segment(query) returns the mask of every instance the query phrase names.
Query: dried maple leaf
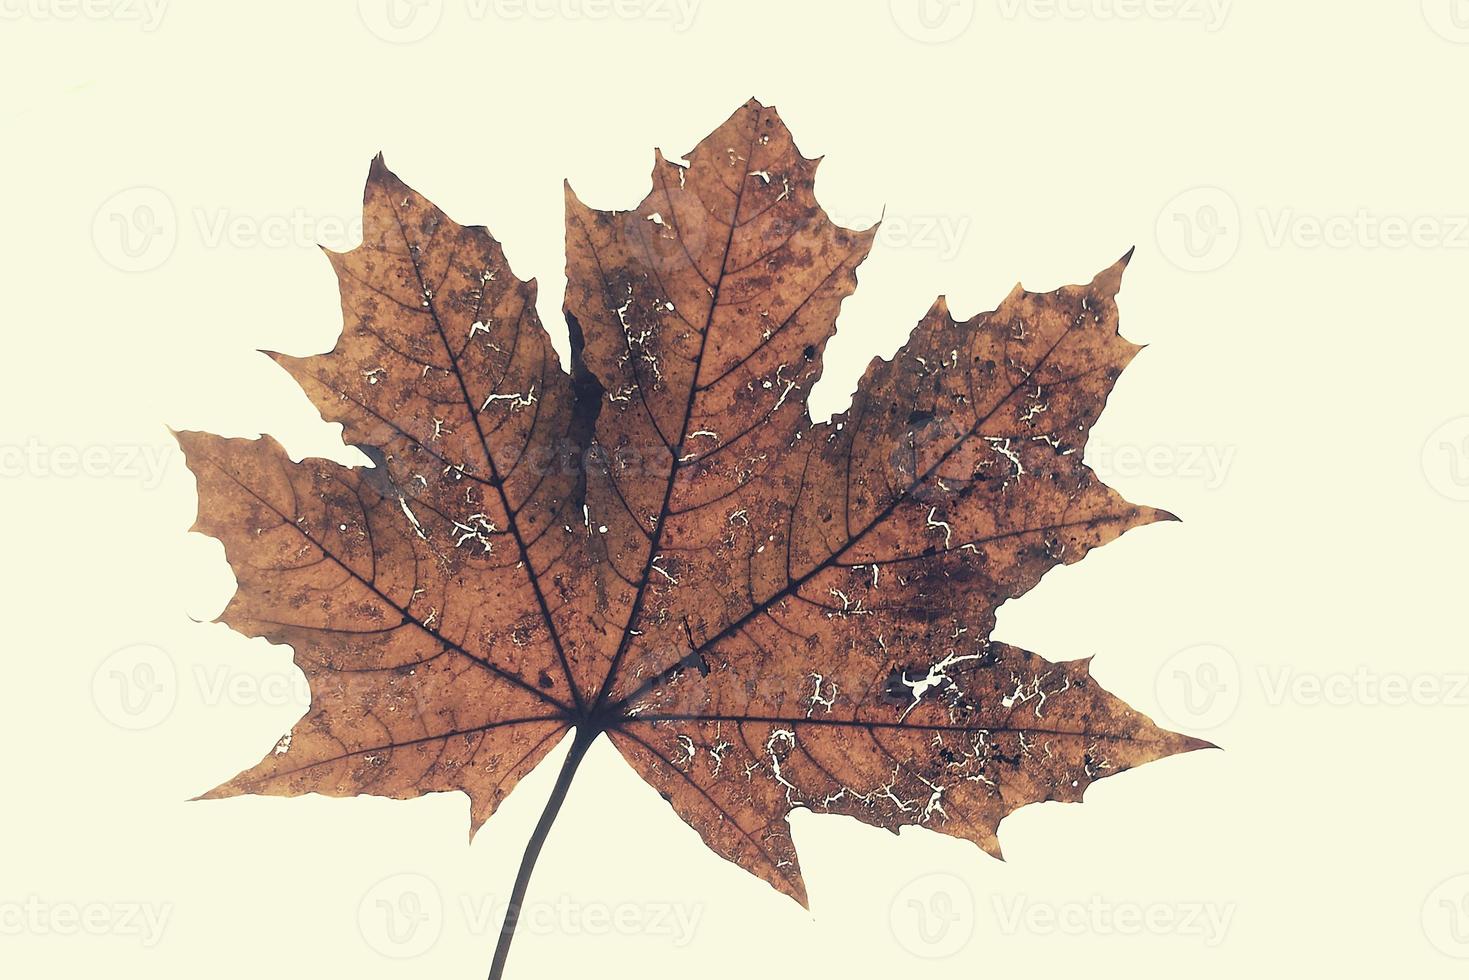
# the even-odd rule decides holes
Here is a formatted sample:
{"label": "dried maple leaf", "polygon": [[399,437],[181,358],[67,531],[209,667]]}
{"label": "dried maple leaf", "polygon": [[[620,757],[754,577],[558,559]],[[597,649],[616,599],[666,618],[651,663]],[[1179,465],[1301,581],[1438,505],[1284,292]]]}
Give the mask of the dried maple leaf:
{"label": "dried maple leaf", "polygon": [[314,458],[294,463],[276,442],[179,434],[200,489],[198,529],[223,541],[239,587],[221,618],[241,633],[291,645],[313,691],[310,711],[260,763],[205,796],[467,793],[472,833],[568,730],[577,733],[518,877],[493,971],[501,972],[532,865],[581,758],[602,732],[714,851],[804,904],[805,892],[786,816],[797,806],[895,830],[913,823],[967,839],[998,856],[997,825],[1013,809],[1040,800],[1078,801],[1092,780],[1207,743],[1161,730],[1094,683],[1085,660],[1058,664],[990,638],[998,606],[1128,529],[1171,517],[1127,502],[1099,482],[1082,460],[1086,438],[1120,372],[1139,349],[1118,335],[1116,297],[1126,258],[1085,284],[1036,295],[1017,287],[995,311],[957,323],[940,299],[893,358],[871,362],[846,413],[814,424],[805,406],[839,309],[875,236],[831,224],[812,194],[816,162],[800,155],[774,110],[750,101],[679,164],[657,157],[651,194],[633,211],[593,211],[567,190],[567,298],[572,372],[564,372],[535,311],[535,284],[517,279],[485,228],[459,226],[374,160],[365,191],[363,245],[330,258],[339,276],[346,328],[332,353],[302,358],[273,355],[376,465],[357,469]]}

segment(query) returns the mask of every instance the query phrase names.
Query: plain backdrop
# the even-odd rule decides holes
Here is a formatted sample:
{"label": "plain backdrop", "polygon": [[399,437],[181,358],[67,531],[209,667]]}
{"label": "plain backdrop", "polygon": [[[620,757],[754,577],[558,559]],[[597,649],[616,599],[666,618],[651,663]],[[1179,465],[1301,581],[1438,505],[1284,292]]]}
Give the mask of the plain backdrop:
{"label": "plain backdrop", "polygon": [[824,155],[816,195],[847,226],[887,218],[829,351],[815,413],[840,409],[869,357],[890,354],[939,292],[961,318],[994,306],[1018,280],[1037,290],[1085,280],[1136,245],[1121,297],[1123,334],[1148,346],[1118,384],[1086,457],[1123,494],[1184,518],[1131,533],[1002,609],[997,636],[1059,660],[1091,655],[1102,684],[1157,720],[1223,745],[1102,781],[1081,805],[1032,805],[1003,823],[1004,863],[965,842],[920,829],[894,836],[840,817],[792,816],[812,901],[809,912],[711,854],[603,741],[585,764],[536,871],[511,977],[971,976],[1236,977],[1294,968],[1334,976],[1462,977],[1469,950],[1464,556],[1469,540],[1469,203],[1462,99],[1469,79],[1469,3],[1314,0],[845,0],[347,0],[234,4],[153,0],[0,0],[3,351],[0,439],[4,512],[0,969],[7,977],[480,977],[487,971],[503,899],[564,747],[521,785],[471,845],[464,797],[185,801],[259,759],[307,704],[288,651],[211,624],[234,587],[219,544],[189,532],[196,490],[166,427],[278,436],[293,454],[359,459],[259,347],[306,355],[330,348],[341,326],[334,276],[316,245],[353,246],[363,181],[374,153],[458,220],[490,226],[519,276],[540,280],[540,308],[564,356],[562,178],[595,207],[630,207],[647,192],[654,146],[681,155],[751,95],[777,105],[806,155]]}

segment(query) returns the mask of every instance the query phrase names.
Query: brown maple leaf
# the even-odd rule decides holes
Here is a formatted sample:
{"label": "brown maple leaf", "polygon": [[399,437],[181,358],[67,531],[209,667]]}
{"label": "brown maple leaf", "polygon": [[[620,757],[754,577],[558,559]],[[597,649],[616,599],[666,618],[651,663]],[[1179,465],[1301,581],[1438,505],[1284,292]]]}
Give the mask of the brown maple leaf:
{"label": "brown maple leaf", "polygon": [[914,824],[971,840],[997,856],[1000,819],[1029,802],[1079,799],[1093,780],[1208,743],[1161,730],[1093,682],[1086,661],[1056,663],[989,638],[999,605],[1126,530],[1172,516],[1124,501],[1083,464],[1083,446],[1114,382],[1139,348],[1118,336],[1116,297],[1126,257],[1086,284],[1037,295],[1017,287],[996,310],[958,323],[940,299],[893,358],[870,363],[846,413],[814,424],[805,406],[841,305],[875,236],[833,225],[812,195],[816,163],[801,156],[774,110],[750,101],[678,164],[657,157],[651,194],[633,211],[593,211],[567,190],[567,315],[572,355],[565,373],[535,310],[535,284],[517,279],[485,228],[459,226],[375,160],[366,185],[362,246],[330,257],[340,280],[345,329],[333,352],[304,358],[272,355],[375,466],[290,459],[277,442],[180,433],[202,500],[196,528],[223,541],[239,587],[221,618],[239,632],[292,646],[313,692],[309,713],[254,767],[207,794],[415,796],[459,789],[469,796],[471,833],[569,730],[576,736],[517,879],[493,971],[500,975],[534,860],[588,745],[602,733],[713,850],[804,904],[805,891],[786,816],[798,806],[894,830]]}

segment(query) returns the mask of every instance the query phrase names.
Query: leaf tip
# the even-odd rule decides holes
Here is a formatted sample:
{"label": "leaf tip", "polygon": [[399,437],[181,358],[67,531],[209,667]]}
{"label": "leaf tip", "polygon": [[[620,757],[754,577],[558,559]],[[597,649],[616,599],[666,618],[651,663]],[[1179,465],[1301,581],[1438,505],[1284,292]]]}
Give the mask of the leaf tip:
{"label": "leaf tip", "polygon": [[1223,751],[1222,747],[1205,739],[1192,736],[1180,735],[1181,743],[1179,754],[1195,751],[1206,750],[1216,750]]}
{"label": "leaf tip", "polygon": [[[373,191],[375,187],[381,192],[395,192],[407,189],[395,174],[387,167],[383,153],[379,151],[371,160],[367,179],[365,183],[363,199],[365,209],[370,203]],[[328,254],[335,254],[331,250],[327,248]]]}
{"label": "leaf tip", "polygon": [[588,212],[590,210],[580,199],[570,182],[569,178],[563,178],[563,193],[568,219],[572,213]]}
{"label": "leaf tip", "polygon": [[187,802],[196,802],[216,800],[229,798],[239,795],[239,791],[233,788],[232,783],[226,783],[190,798]]}
{"label": "leaf tip", "polygon": [[476,836],[487,820],[487,816],[483,816],[477,813],[472,800],[471,799],[470,810],[470,817],[468,829],[467,843],[472,845]]}
{"label": "leaf tip", "polygon": [[190,455],[198,449],[198,441],[205,434],[194,430],[175,430],[169,426],[169,432],[185,456],[185,465],[192,469],[189,459]]}
{"label": "leaf tip", "polygon": [[787,887],[778,889],[798,903],[806,911],[810,912],[810,902],[803,876],[798,871],[795,875],[783,878]]}
{"label": "leaf tip", "polygon": [[1134,245],[1119,259],[1110,266],[1095,276],[1091,284],[1092,289],[1109,297],[1114,297],[1120,290],[1123,273],[1128,266],[1136,250]]}

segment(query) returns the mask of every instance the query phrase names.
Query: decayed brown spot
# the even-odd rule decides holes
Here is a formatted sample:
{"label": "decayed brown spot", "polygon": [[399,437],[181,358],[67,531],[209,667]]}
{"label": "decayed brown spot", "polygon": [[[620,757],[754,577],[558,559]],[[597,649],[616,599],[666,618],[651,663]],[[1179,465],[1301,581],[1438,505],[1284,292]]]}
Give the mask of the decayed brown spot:
{"label": "decayed brown spot", "polygon": [[996,310],[958,323],[940,299],[893,358],[871,362],[847,412],[814,425],[805,406],[840,307],[875,236],[831,224],[812,195],[816,163],[801,156],[774,110],[750,101],[690,153],[687,167],[657,158],[650,195],[633,211],[597,212],[567,191],[567,318],[574,356],[565,373],[535,312],[533,284],[517,279],[485,229],[458,225],[374,160],[366,188],[362,247],[330,257],[340,280],[345,330],[330,354],[275,358],[376,466],[290,460],[275,441],[179,435],[200,487],[199,530],[223,540],[240,588],[221,618],[240,632],[291,645],[312,686],[311,710],[261,763],[206,795],[372,794],[402,798],[455,789],[469,795],[473,829],[570,729],[578,733],[522,878],[589,742],[602,732],[712,849],[804,904],[805,891],[786,816],[796,806],[894,829],[913,824],[969,839],[998,856],[997,825],[1009,811],[1040,800],[1078,801],[1092,780],[1207,743],[1161,730],[1094,684],[1085,661],[1058,663],[989,639],[999,605],[1127,530],[1171,516],[1121,499],[1081,462],[1087,437],[1115,380],[1139,348],[1118,336],[1116,299],[1126,258],[1085,284],[1036,295],[1017,287]]}

